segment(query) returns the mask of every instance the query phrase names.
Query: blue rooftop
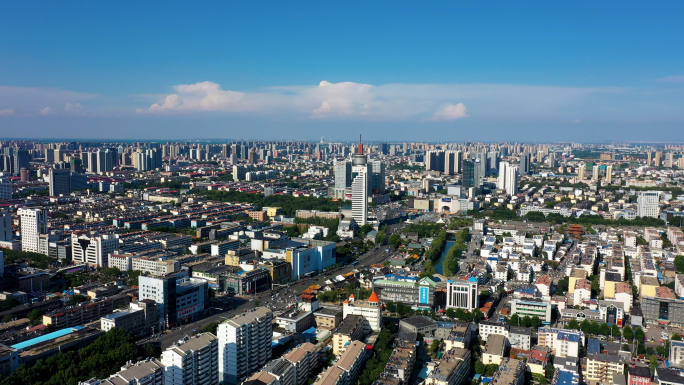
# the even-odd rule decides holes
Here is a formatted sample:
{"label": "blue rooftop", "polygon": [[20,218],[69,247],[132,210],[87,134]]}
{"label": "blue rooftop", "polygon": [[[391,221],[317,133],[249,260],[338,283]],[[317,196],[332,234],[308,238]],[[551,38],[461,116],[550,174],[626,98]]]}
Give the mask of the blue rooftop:
{"label": "blue rooftop", "polygon": [[569,333],[563,332],[559,332],[557,335],[557,339],[572,342],[579,342],[579,334]]}
{"label": "blue rooftop", "polygon": [[575,385],[579,383],[579,375],[575,372],[567,370],[559,370],[558,373],[557,379],[555,383],[557,385]]}
{"label": "blue rooftop", "polygon": [[595,338],[588,338],[587,341],[587,352],[593,354],[600,354],[601,349],[601,345],[599,340]]}
{"label": "blue rooftop", "polygon": [[38,344],[47,341],[70,334],[84,328],[80,326],[74,326],[76,327],[66,328],[32,339],[13,345],[11,347],[19,350],[27,348]]}
{"label": "blue rooftop", "polygon": [[468,280],[468,282],[477,282],[477,279],[474,277],[470,277]]}

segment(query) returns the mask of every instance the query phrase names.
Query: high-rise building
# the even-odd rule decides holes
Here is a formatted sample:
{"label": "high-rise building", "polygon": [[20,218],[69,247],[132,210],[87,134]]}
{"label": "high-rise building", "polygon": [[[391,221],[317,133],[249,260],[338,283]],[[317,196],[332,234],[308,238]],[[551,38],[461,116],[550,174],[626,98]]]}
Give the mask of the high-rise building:
{"label": "high-rise building", "polygon": [[191,337],[187,336],[162,352],[161,361],[164,366],[164,380],[166,385],[217,385],[219,382],[218,360],[219,344],[218,338],[210,333],[202,333]]}
{"label": "high-rise building", "polygon": [[219,380],[231,385],[239,384],[251,374],[257,371],[271,359],[271,345],[273,313],[265,307],[257,307],[221,323],[216,330],[219,341]]}
{"label": "high-rise building", "polygon": [[426,171],[434,171],[445,172],[445,151],[428,151],[425,156]]}
{"label": "high-rise building", "polygon": [[367,223],[368,213],[369,178],[368,167],[366,163],[366,155],[359,154],[354,156],[354,162],[352,166],[352,181],[351,185],[352,195],[352,217],[360,227]]}
{"label": "high-rise building", "polygon": [[500,162],[499,167],[498,188],[506,190],[507,194],[512,196],[517,195],[518,191],[518,181],[519,177],[518,172],[518,167],[512,166],[507,162]]}
{"label": "high-rise building", "polygon": [[21,219],[21,243],[22,251],[35,252],[39,252],[39,239],[41,234],[48,234],[48,224],[47,220],[48,216],[48,209],[28,208],[21,208],[17,211]]}
{"label": "high-rise building", "polygon": [[382,161],[378,160],[373,160],[368,163],[368,171],[370,176],[369,183],[369,194],[380,194],[384,193],[385,189],[385,165]]}
{"label": "high-rise building", "polygon": [[6,211],[0,211],[0,242],[11,242],[13,237],[12,236],[12,218],[9,212],[5,210]]}
{"label": "high-rise building", "polygon": [[479,297],[478,288],[478,283],[476,277],[470,277],[468,280],[452,279],[447,280],[447,308],[460,308],[466,311],[471,311],[475,309],[479,309],[479,305],[478,301]]}
{"label": "high-rise building", "polygon": [[531,154],[529,153],[522,153],[520,157],[520,174],[525,175],[529,175],[531,171]]}
{"label": "high-rise building", "polygon": [[461,157],[461,153],[457,151],[447,151],[445,154],[445,159],[444,174],[449,175],[454,175],[459,173],[460,171]]}
{"label": "high-rise building", "polygon": [[85,235],[72,234],[71,240],[72,252],[72,260],[76,263],[85,263],[91,266],[105,268],[109,267],[109,255],[119,250],[119,234],[106,234],[89,237]]}
{"label": "high-rise building", "polygon": [[335,182],[334,191],[332,195],[336,199],[346,199],[346,195],[348,190],[351,186],[352,178],[351,179],[352,170],[352,166],[350,162],[346,161],[341,161],[335,163],[333,167],[335,175]]}
{"label": "high-rise building", "polygon": [[22,150],[16,148],[14,149],[13,162],[14,160],[13,173],[18,176],[22,168],[29,169],[30,167],[30,156],[28,151]]}
{"label": "high-rise building", "polygon": [[605,179],[606,183],[611,184],[612,182],[612,170],[613,166],[611,165],[607,165],[606,168],[606,172]]}
{"label": "high-rise building", "polygon": [[10,178],[9,173],[2,172],[0,175],[0,200],[5,199],[12,199],[13,194],[13,190],[12,183]]}
{"label": "high-rise building", "polygon": [[657,191],[639,191],[637,199],[637,217],[651,217],[658,218],[660,210],[659,209],[659,203],[661,192]]}
{"label": "high-rise building", "polygon": [[55,196],[66,195],[71,193],[71,177],[69,169],[49,169],[49,190],[50,196]]}
{"label": "high-rise building", "polygon": [[581,181],[585,179],[586,164],[582,162],[578,166],[578,179]]}
{"label": "high-rise building", "polygon": [[464,160],[462,164],[462,183],[463,187],[467,189],[473,187],[480,187],[475,185],[475,162],[472,160]]}

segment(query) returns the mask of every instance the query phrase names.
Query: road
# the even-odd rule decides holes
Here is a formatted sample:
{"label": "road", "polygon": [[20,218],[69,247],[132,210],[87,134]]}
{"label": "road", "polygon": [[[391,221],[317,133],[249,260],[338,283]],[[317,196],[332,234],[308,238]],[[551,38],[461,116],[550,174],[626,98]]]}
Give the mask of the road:
{"label": "road", "polygon": [[[194,330],[198,330],[213,322],[221,322],[256,306],[258,301],[259,306],[269,306],[277,314],[283,312],[287,306],[294,303],[303,290],[314,284],[323,286],[325,281],[331,277],[349,272],[356,269],[360,269],[383,262],[394,253],[385,251],[390,246],[380,246],[358,257],[359,265],[347,265],[335,270],[324,273],[314,277],[302,279],[292,283],[289,288],[285,287],[251,296],[233,297],[223,297],[213,300],[213,308],[224,308],[231,306],[233,310],[222,311],[205,318],[179,327],[174,330],[168,331],[157,338],[140,340],[139,343],[151,342],[156,343],[161,343],[161,348],[165,349],[185,336],[191,336]],[[400,229],[400,210],[389,210],[387,216],[387,237]],[[279,294],[275,299],[271,295]]]}

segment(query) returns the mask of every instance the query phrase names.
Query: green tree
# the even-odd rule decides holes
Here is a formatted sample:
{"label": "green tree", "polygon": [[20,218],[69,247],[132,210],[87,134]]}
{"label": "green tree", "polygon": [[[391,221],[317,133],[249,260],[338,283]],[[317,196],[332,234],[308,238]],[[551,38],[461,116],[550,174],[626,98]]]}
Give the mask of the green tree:
{"label": "green tree", "polygon": [[88,301],[89,298],[85,296],[79,294],[76,294],[72,295],[69,302],[71,306],[79,304],[80,303]]}
{"label": "green tree", "polygon": [[645,338],[645,334],[642,328],[641,327],[637,327],[634,332],[634,336],[639,342],[643,342]]}
{"label": "green tree", "polygon": [[552,363],[550,362],[545,366],[544,370],[545,374],[544,374],[546,379],[551,380],[553,377],[555,373],[555,369]]}
{"label": "green tree", "polygon": [[451,318],[455,318],[455,310],[452,308],[447,308],[446,313],[447,317]]}
{"label": "green tree", "polygon": [[569,282],[569,277],[566,276],[564,277],[558,281],[555,292],[555,295],[564,296],[568,290]]}
{"label": "green tree", "polygon": [[679,255],[675,257],[674,264],[678,273],[684,273],[684,255]]}
{"label": "green tree", "polygon": [[678,334],[673,334],[671,338],[673,340],[678,341],[682,341],[682,337]]}
{"label": "green tree", "polygon": [[477,360],[475,363],[474,367],[475,373],[482,375],[484,375],[486,368],[486,367],[481,360]]}
{"label": "green tree", "polygon": [[438,339],[434,339],[429,349],[429,353],[434,355],[435,354],[436,354],[439,349],[440,345],[440,340]]}
{"label": "green tree", "polygon": [[400,235],[395,233],[391,237],[390,235],[389,242],[390,246],[395,249],[399,247],[401,245],[402,241]]}
{"label": "green tree", "polygon": [[628,340],[632,340],[634,337],[634,333],[632,328],[630,327],[632,326],[626,325],[623,330],[623,334],[624,338]]}
{"label": "green tree", "polygon": [[565,325],[565,329],[579,330],[580,329],[580,325],[576,319],[572,319]]}

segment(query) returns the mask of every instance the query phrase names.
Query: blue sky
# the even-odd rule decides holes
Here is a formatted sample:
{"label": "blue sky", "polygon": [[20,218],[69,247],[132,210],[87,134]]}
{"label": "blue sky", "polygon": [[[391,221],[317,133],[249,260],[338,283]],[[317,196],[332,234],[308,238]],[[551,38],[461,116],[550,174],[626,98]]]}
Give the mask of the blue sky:
{"label": "blue sky", "polygon": [[362,131],[368,140],[601,141],[611,140],[684,141],[684,3],[673,0],[651,4],[632,2],[431,2],[429,6],[416,2],[153,2],[36,1],[32,2],[2,2],[0,11],[0,137],[143,139],[227,138],[248,139],[353,139]]}

